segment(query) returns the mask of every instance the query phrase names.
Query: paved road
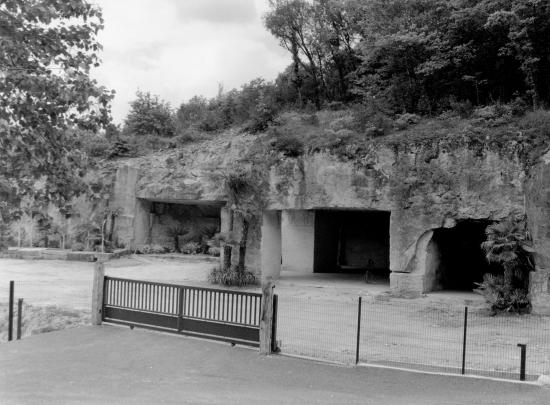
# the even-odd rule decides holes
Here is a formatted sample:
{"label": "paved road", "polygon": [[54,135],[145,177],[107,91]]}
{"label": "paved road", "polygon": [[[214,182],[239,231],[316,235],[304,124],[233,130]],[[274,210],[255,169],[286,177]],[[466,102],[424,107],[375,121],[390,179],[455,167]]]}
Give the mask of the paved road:
{"label": "paved road", "polygon": [[213,342],[112,326],[80,328],[34,336],[20,341],[0,345],[0,403],[5,404],[201,404],[360,404],[392,405],[437,404],[500,404],[550,404],[550,390],[534,386],[457,377],[437,376],[374,368],[346,368],[280,356],[262,357],[255,351]]}

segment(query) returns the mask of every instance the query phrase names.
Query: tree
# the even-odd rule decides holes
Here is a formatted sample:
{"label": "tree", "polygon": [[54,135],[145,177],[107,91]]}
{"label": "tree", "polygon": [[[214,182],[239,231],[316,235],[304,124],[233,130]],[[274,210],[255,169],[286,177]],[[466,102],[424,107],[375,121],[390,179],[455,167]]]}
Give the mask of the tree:
{"label": "tree", "polygon": [[358,10],[361,42],[356,46],[362,60],[355,74],[355,91],[360,94],[383,99],[394,112],[430,112],[448,108],[451,99],[464,100],[475,105],[491,103],[497,100],[505,102],[515,99],[518,95],[530,101],[535,107],[550,100],[550,81],[547,72],[550,67],[550,45],[546,39],[550,36],[550,0],[487,0],[483,1],[461,0],[369,0],[362,3]]}
{"label": "tree", "polygon": [[85,166],[82,161],[82,155],[75,145],[71,130],[75,129],[96,130],[110,122],[109,102],[114,95],[88,76],[91,68],[99,65],[98,51],[102,48],[95,38],[103,26],[102,11],[85,0],[1,0],[0,6],[0,199],[3,203],[0,212],[1,219],[6,221],[18,215],[18,207],[22,198],[26,197],[39,200],[42,204],[49,201],[61,206],[86,188],[82,180]]}
{"label": "tree", "polygon": [[175,131],[175,123],[172,110],[170,104],[160,99],[159,97],[148,92],[137,91],[135,100],[130,103],[130,110],[125,120],[125,132],[132,133],[138,135],[157,135],[170,137],[174,135]]}
{"label": "tree", "polygon": [[[318,65],[319,45],[315,33],[314,9],[312,4],[304,0],[270,0],[271,11],[266,14],[264,18],[264,22],[266,27],[274,36],[280,40],[281,45],[289,51],[293,55],[294,70],[297,74],[297,65],[299,64],[307,71],[314,83],[314,101],[318,108],[320,104],[321,66]],[[294,80],[299,84],[300,79],[297,75]],[[307,61],[301,60],[303,56]]]}

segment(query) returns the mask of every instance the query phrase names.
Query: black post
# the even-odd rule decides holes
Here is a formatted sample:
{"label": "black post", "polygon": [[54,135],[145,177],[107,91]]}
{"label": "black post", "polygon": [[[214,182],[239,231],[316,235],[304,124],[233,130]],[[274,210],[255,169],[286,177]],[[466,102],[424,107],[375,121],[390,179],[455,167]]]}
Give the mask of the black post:
{"label": "black post", "polygon": [[462,364],[462,375],[465,375],[466,353],[467,331],[468,315],[468,307],[466,306],[464,310],[464,324],[463,339],[463,343]]}
{"label": "black post", "polygon": [[526,349],[527,345],[525,344],[519,344],[516,346],[520,347],[521,351],[520,368],[520,381],[525,381],[526,377]]}
{"label": "black post", "polygon": [[9,290],[9,307],[8,312],[9,310],[8,317],[8,341],[12,341],[13,337],[13,317],[14,295],[14,280],[10,281]]}
{"label": "black post", "polygon": [[178,313],[177,326],[178,332],[181,332],[183,328],[183,315],[184,299],[185,299],[184,295],[184,291],[183,287],[179,287],[178,292]]}
{"label": "black post", "polygon": [[21,338],[22,318],[22,313],[23,299],[21,298],[19,299],[18,300],[18,311],[17,330],[17,340],[20,340]]}
{"label": "black post", "polygon": [[277,346],[277,339],[276,341],[277,333],[277,324],[278,302],[278,295],[274,293],[273,298],[273,306],[272,311],[273,309],[272,326],[271,345],[271,349],[272,353],[277,353],[279,352],[279,348]]}
{"label": "black post", "polygon": [[358,364],[359,362],[360,341],[361,321],[362,298],[361,296],[360,296],[358,300],[358,311],[357,330],[356,351],[356,355],[355,364]]}

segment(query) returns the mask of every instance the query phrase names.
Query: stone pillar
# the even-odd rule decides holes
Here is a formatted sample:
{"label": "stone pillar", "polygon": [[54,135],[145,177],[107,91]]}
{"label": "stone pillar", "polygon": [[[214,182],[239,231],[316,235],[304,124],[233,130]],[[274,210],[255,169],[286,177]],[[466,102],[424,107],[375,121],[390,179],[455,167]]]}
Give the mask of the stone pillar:
{"label": "stone pillar", "polygon": [[415,244],[411,259],[403,271],[392,271],[390,274],[390,287],[393,294],[398,296],[411,297],[416,297],[424,293],[438,289],[437,276],[437,270],[439,263],[439,255],[436,246],[432,243],[433,231],[429,230],[420,236]]}
{"label": "stone pillar", "polygon": [[144,245],[148,243],[148,239],[150,226],[150,208],[151,202],[146,200],[138,199],[135,206],[133,239],[130,247],[133,249],[137,246]]}
{"label": "stone pillar", "polygon": [[279,212],[273,211],[265,211],[263,214],[261,230],[261,271],[262,279],[270,277],[274,280],[278,279],[280,275],[281,267],[282,250],[281,245],[281,220]]}
{"label": "stone pillar", "polygon": [[282,253],[282,269],[285,271],[290,271],[302,273],[312,273],[314,260],[314,229],[315,215],[314,211],[300,210],[283,210],[281,215]]}
{"label": "stone pillar", "polygon": [[134,244],[135,216],[138,209],[136,195],[137,180],[139,176],[139,169],[128,166],[124,166],[117,169],[113,192],[109,205],[114,208],[122,210],[116,218],[113,231],[114,237],[119,243],[123,243],[126,248],[133,248]]}

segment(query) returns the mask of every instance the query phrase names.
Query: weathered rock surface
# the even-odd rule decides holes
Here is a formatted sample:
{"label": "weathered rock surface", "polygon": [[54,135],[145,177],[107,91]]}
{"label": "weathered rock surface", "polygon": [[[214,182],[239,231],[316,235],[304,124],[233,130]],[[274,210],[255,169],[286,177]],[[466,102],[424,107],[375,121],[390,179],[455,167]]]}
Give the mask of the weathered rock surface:
{"label": "weathered rock surface", "polygon": [[[451,146],[444,141],[430,143],[401,145],[378,143],[368,145],[367,152],[352,161],[343,159],[327,152],[307,154],[298,158],[270,157],[259,169],[268,185],[264,198],[264,210],[340,208],[390,211],[390,266],[393,278],[392,285],[398,292],[421,291],[426,264],[423,260],[427,246],[425,240],[434,229],[451,226],[462,219],[502,220],[510,215],[527,213],[535,242],[540,273],[536,275],[539,294],[548,295],[548,274],[546,269],[550,269],[550,154],[529,172],[514,149],[514,144],[505,150],[494,151],[479,145],[469,145],[467,141],[455,143]],[[124,208],[123,218],[117,233],[127,240],[140,228],[139,200],[172,201],[228,201],[223,178],[247,155],[256,138],[245,135],[234,135],[191,145],[183,150],[172,150],[143,158],[127,160],[119,170],[114,196],[114,202]],[[249,235],[250,249],[248,253],[254,266],[259,266],[260,230],[259,222]]]}

